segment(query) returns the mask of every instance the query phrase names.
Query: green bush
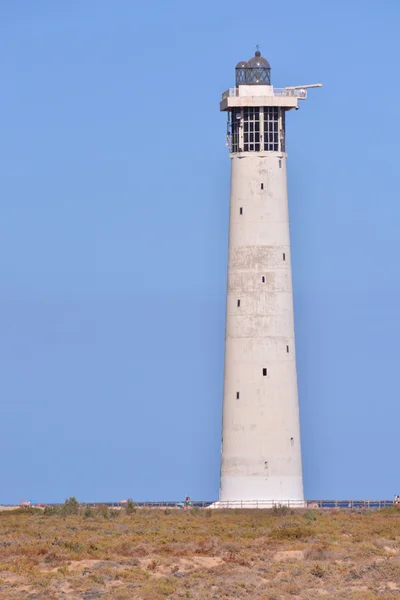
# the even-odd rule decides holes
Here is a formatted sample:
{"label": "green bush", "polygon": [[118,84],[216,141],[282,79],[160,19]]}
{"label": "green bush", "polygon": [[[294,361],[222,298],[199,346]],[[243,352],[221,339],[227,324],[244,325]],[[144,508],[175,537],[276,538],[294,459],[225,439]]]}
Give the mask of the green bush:
{"label": "green bush", "polygon": [[74,497],[70,497],[70,498],[66,500],[61,509],[61,514],[64,516],[77,515],[79,512],[79,504],[76,498]]}
{"label": "green bush", "polygon": [[128,499],[125,510],[126,512],[126,514],[130,515],[135,513],[137,509],[135,504],[132,499]]}
{"label": "green bush", "polygon": [[60,516],[61,514],[61,506],[59,505],[53,505],[51,506],[46,506],[43,512],[44,515],[47,516]]}
{"label": "green bush", "polygon": [[87,505],[86,505],[83,512],[83,517],[86,518],[91,518],[94,516],[94,512],[91,506]]}
{"label": "green bush", "polygon": [[110,517],[110,511],[107,505],[103,504],[102,504],[98,506],[97,510],[97,514],[101,517],[105,519],[109,519]]}

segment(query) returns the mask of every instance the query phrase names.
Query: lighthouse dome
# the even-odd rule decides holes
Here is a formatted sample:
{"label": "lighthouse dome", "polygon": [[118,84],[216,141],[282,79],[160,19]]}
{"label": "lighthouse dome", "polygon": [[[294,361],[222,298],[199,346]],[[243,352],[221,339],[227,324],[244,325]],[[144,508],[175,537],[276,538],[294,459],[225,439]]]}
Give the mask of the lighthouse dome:
{"label": "lighthouse dome", "polygon": [[271,69],[270,64],[267,59],[261,56],[260,50],[257,50],[254,56],[247,63],[247,72],[246,83],[252,85],[271,85]]}
{"label": "lighthouse dome", "polygon": [[235,70],[236,74],[236,85],[244,84],[246,83],[247,73],[247,62],[245,61],[240,61],[236,66]]}
{"label": "lighthouse dome", "polygon": [[261,56],[261,55],[260,51],[256,51],[254,57],[250,58],[250,59],[247,63],[248,68],[266,68],[271,69],[270,64],[267,59]]}
{"label": "lighthouse dome", "polygon": [[235,69],[236,75],[236,86],[243,84],[248,85],[271,85],[271,69],[269,61],[261,56],[261,52],[257,49],[254,56],[247,61],[242,61],[238,62]]}

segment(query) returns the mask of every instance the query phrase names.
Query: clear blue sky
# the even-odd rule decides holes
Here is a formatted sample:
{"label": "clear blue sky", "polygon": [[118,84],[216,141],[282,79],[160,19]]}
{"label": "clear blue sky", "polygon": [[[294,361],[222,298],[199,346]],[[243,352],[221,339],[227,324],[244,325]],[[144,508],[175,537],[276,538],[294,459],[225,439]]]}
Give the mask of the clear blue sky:
{"label": "clear blue sky", "polygon": [[288,116],[289,183],[299,384],[306,497],[389,497],[400,492],[399,457],[400,288],[399,249],[400,242],[398,77],[400,4],[397,0],[324,2],[313,0],[245,4],[236,0],[195,3],[184,1],[139,3],[132,0],[3,0],[0,5],[1,109],[0,160],[0,453],[0,502],[29,498],[41,501],[61,501],[71,494],[83,500],[155,499],[218,498],[230,164],[225,142],[225,115],[219,112],[220,94],[234,83],[234,64],[253,55],[256,43],[271,63],[275,86],[323,82],[324,88],[312,91],[300,110]]}

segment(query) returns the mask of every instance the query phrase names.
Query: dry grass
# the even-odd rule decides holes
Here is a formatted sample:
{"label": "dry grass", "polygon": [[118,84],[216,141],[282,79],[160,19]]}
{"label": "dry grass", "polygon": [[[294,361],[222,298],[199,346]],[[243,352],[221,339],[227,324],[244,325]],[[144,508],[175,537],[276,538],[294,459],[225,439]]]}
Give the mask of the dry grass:
{"label": "dry grass", "polygon": [[133,513],[79,510],[78,514],[68,514],[57,511],[49,516],[35,510],[21,510],[0,513],[0,599],[8,599],[129,600],[191,599],[195,600],[244,599],[267,600],[326,598],[360,600],[400,598],[400,510],[386,509],[377,512],[259,511],[169,511],[140,509]]}

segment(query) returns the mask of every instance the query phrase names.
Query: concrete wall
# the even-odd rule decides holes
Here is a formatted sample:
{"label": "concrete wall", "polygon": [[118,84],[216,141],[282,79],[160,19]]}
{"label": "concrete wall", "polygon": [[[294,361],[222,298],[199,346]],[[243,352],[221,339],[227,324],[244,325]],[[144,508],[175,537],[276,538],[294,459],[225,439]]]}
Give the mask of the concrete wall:
{"label": "concrete wall", "polygon": [[[247,153],[232,156],[229,250],[224,393],[220,501],[282,500],[303,500],[302,473],[294,330],[286,169],[286,154],[274,152]],[[263,376],[263,369],[267,369],[267,376]]]}

